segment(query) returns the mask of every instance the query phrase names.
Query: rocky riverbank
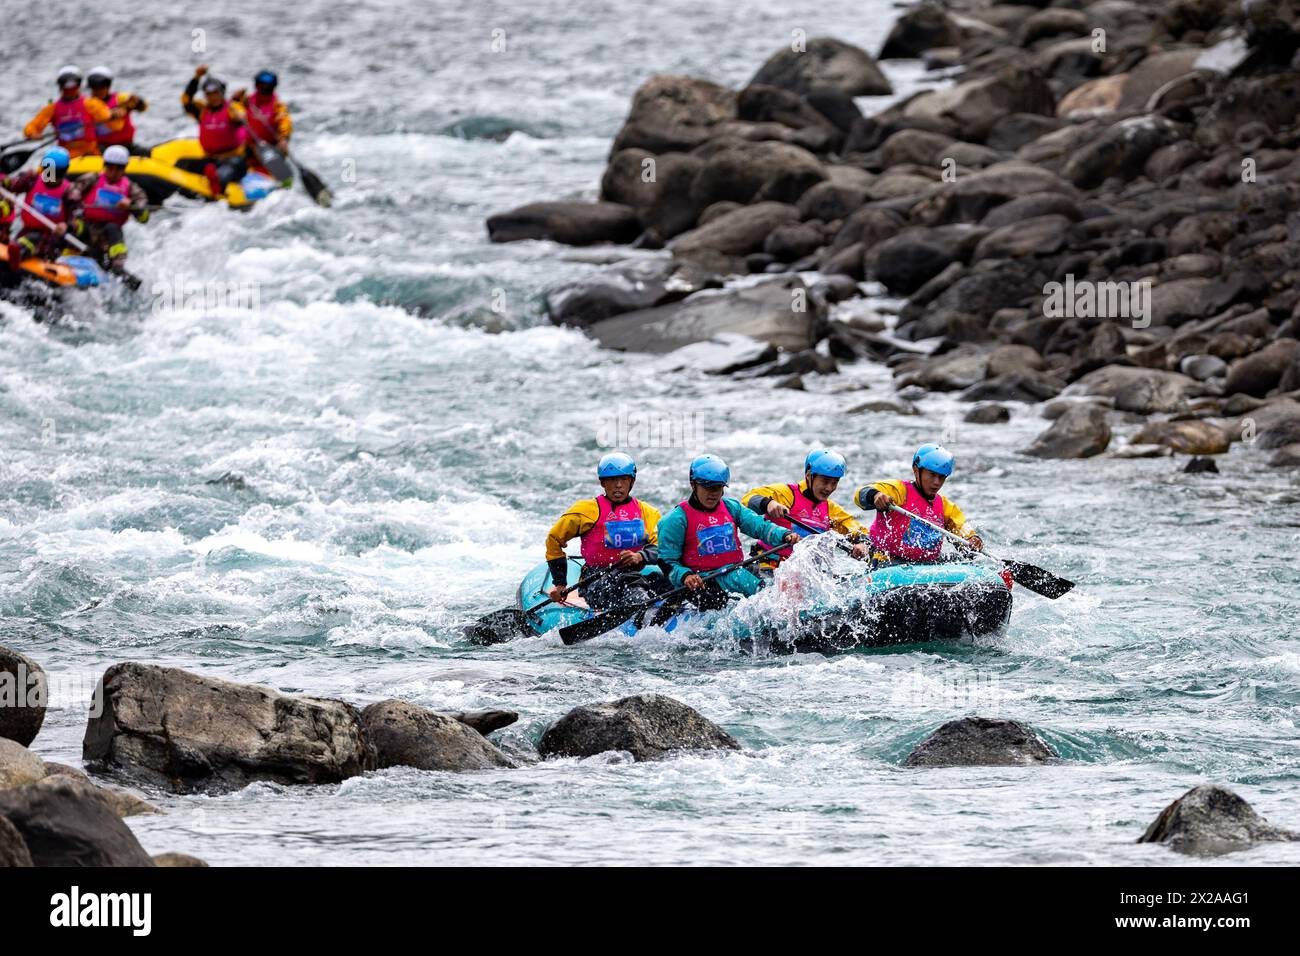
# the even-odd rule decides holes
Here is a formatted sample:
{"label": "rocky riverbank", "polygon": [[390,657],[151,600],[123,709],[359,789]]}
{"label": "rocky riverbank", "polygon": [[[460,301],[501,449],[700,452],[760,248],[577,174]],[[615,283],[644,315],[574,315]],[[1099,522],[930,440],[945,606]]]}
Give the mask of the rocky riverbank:
{"label": "rocky riverbank", "polygon": [[[1216,0],[1072,0],[1011,5],[955,0],[917,5],[901,14],[878,58],[918,58],[953,81],[864,116],[854,98],[891,92],[888,79],[871,54],[833,38],[808,38],[774,54],[739,92],[691,77],[654,75],[639,89],[612,147],[598,202],[538,202],[488,219],[491,239],[630,244],[629,259],[546,296],[546,310],[553,322],[582,327],[611,349],[683,353],[683,364],[805,389],[847,360],[888,362],[906,399],[948,390],[973,403],[968,421],[993,425],[1034,404],[1051,423],[1023,453],[1044,457],[1219,455],[1246,441],[1272,466],[1300,466],[1300,124],[1300,4],[1244,4]],[[902,301],[894,316],[854,307],[853,298],[879,292]],[[856,414],[908,411],[905,404],[876,401]]]}

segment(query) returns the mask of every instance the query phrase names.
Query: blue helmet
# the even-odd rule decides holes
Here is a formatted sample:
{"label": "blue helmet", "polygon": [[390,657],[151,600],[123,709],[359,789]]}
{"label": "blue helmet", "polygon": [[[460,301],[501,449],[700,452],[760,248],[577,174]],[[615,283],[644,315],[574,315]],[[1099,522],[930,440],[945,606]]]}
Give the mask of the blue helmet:
{"label": "blue helmet", "polygon": [[718,485],[728,485],[730,477],[730,470],[726,463],[717,456],[707,454],[695,458],[690,464],[689,481]]}
{"label": "blue helmet", "polygon": [[261,70],[254,78],[255,85],[260,85],[269,86],[273,88],[278,85],[278,77],[273,71],[267,70]]}
{"label": "blue helmet", "polygon": [[814,475],[819,475],[838,479],[843,477],[846,472],[846,462],[843,456],[833,451],[825,449],[820,449],[809,453],[805,460],[805,470]]}
{"label": "blue helmet", "polygon": [[636,463],[629,455],[619,452],[615,452],[603,456],[598,463],[597,474],[601,479],[625,476],[635,478],[637,472]]}
{"label": "blue helmet", "polygon": [[39,164],[43,167],[48,164],[53,166],[57,170],[61,172],[65,171],[69,168],[70,162],[70,155],[67,149],[61,146],[57,146],[45,152]]}
{"label": "blue helmet", "polygon": [[934,443],[927,443],[919,448],[913,458],[913,466],[923,468],[943,476],[950,476],[953,470],[955,462],[954,456],[942,446]]}

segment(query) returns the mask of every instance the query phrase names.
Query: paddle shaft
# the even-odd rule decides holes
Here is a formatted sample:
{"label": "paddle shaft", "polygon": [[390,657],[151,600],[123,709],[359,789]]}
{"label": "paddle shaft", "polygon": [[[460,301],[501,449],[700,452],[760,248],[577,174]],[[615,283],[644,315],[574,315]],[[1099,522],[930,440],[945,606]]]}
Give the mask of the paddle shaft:
{"label": "paddle shaft", "polygon": [[[892,504],[890,510],[895,510],[937,531],[955,543],[970,550],[975,550],[964,538],[907,510],[900,505]],[[977,551],[975,552],[994,562],[1001,564],[1002,560],[982,551]]]}
{"label": "paddle shaft", "polygon": [[583,584],[588,585],[620,568],[620,565],[610,565],[595,572],[584,581],[580,576],[578,581],[561,589],[559,599],[548,597],[546,601],[541,602],[529,609],[526,613],[531,613],[551,603],[558,603]]}
{"label": "paddle shaft", "polygon": [[[793,524],[813,534],[822,534],[827,532],[831,529],[819,529],[808,525],[796,518],[791,514],[787,514],[786,517]],[[853,547],[843,540],[837,535],[831,534],[837,548],[849,554],[853,553]]]}
{"label": "paddle shaft", "polygon": [[[332,200],[329,195],[329,190],[314,171],[303,165],[291,151],[286,142],[283,156],[300,172],[300,179],[304,187],[320,205],[328,206]],[[267,116],[250,102],[246,102],[246,108],[251,112],[265,125],[271,127]],[[249,133],[260,142],[266,142],[258,137],[249,126]],[[323,194],[325,200],[320,199]]]}

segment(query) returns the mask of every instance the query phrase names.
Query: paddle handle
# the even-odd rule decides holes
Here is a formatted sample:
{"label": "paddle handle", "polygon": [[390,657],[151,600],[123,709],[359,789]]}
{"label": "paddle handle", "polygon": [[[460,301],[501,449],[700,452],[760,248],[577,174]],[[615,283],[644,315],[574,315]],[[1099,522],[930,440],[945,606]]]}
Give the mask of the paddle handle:
{"label": "paddle handle", "polygon": [[[36,219],[52,231],[56,229],[58,225],[10,191],[0,186],[0,194],[12,201],[21,209],[29,213]],[[82,252],[87,251],[87,246],[79,240],[65,233],[62,240]]]}

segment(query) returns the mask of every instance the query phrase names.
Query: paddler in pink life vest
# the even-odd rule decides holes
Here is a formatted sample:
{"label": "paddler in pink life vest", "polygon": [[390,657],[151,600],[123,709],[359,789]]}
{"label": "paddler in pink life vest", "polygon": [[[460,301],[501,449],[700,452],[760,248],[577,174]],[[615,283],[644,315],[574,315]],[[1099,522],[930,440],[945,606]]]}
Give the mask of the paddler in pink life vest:
{"label": "paddler in pink life vest", "polygon": [[41,157],[39,170],[18,173],[0,180],[0,185],[13,194],[26,193],[18,213],[20,231],[8,245],[8,266],[15,270],[24,258],[56,259],[61,253],[70,224],[75,221],[81,195],[78,187],[66,178],[70,158],[67,149],[55,146]]}
{"label": "paddler in pink life vest", "polygon": [[150,156],[150,150],[135,144],[135,129],[130,113],[147,111],[147,102],[133,93],[112,92],[113,74],[108,66],[97,66],[89,71],[85,80],[90,90],[89,102],[101,103],[113,113],[110,121],[97,123],[96,134],[101,152],[111,146],[118,145],[125,147],[131,155]]}
{"label": "paddler in pink life vest", "polygon": [[769,548],[784,543],[792,545],[801,540],[799,535],[770,521],[745,507],[737,499],[724,496],[731,472],[725,461],[715,455],[704,455],[692,460],[689,475],[691,494],[659,523],[659,558],[668,569],[672,586],[690,588],[689,600],[700,608],[715,609],[726,605],[728,592],[748,596],[757,592],[766,582],[747,568],[739,568],[707,581],[702,580],[701,574],[745,560],[740,534],[759,539]]}
{"label": "paddler in pink life vest", "polygon": [[98,100],[84,97],[81,92],[82,77],[79,68],[72,64],[60,69],[57,78],[60,94],[59,98],[46,104],[24,128],[24,136],[29,139],[40,139],[47,127],[52,126],[59,146],[67,150],[72,158],[98,154],[97,124],[106,124],[119,115]]}
{"label": "paddler in pink life vest", "polygon": [[[554,600],[561,600],[559,593],[568,583],[568,561],[564,547],[571,538],[579,538],[585,567],[579,582],[578,593],[593,607],[611,607],[643,601],[669,588],[662,573],[642,574],[643,570],[657,564],[657,529],[661,513],[652,506],[631,496],[637,472],[635,461],[624,453],[609,453],[598,461],[597,474],[603,493],[593,498],[579,500],[562,514],[547,535],[546,557],[553,582],[547,593]],[[592,574],[612,566],[620,568],[593,578]]]}
{"label": "paddler in pink life vest", "polygon": [[[213,197],[221,197],[228,183],[241,179],[248,171],[247,148],[248,135],[246,114],[242,106],[226,98],[226,85],[222,80],[207,74],[207,65],[199,65],[181,96],[182,107],[199,123],[199,142],[205,153],[205,159],[196,162],[208,181]],[[193,168],[196,161],[184,160],[177,164],[183,168]],[[205,101],[201,105],[196,99],[201,83]]]}
{"label": "paddler in pink life vest", "polygon": [[131,155],[125,146],[114,145],[105,149],[103,171],[99,173],[86,173],[75,182],[82,195],[81,217],[75,232],[90,248],[91,253],[109,270],[121,274],[128,256],[122,228],[130,216],[142,224],[149,219],[148,199],[143,189],[124,174]]}
{"label": "paddler in pink life vest", "polygon": [[893,509],[896,504],[922,518],[965,538],[970,547],[983,551],[983,542],[957,506],[939,494],[955,463],[954,456],[939,444],[929,443],[918,448],[912,463],[913,481],[887,480],[860,487],[854,494],[854,501],[865,510],[875,509],[878,513],[870,529],[871,540],[878,558],[911,562],[935,562],[940,560],[944,537],[938,532]]}
{"label": "paddler in pink life vest", "polygon": [[[740,502],[756,513],[764,515],[773,522],[805,536],[811,533],[790,522],[791,515],[805,525],[822,530],[832,530],[848,538],[852,546],[852,556],[860,560],[870,555],[868,529],[830,499],[846,472],[846,462],[842,455],[827,449],[819,449],[808,453],[804,463],[804,480],[798,484],[784,483],[758,487],[743,495]],[[777,553],[780,560],[790,556],[791,549]]]}
{"label": "paddler in pink life vest", "polygon": [[293,130],[293,123],[287,108],[277,95],[278,76],[270,70],[262,70],[254,78],[254,91],[251,95],[242,89],[236,90],[231,99],[245,108],[249,130],[255,139],[272,146],[283,155],[287,155]]}

